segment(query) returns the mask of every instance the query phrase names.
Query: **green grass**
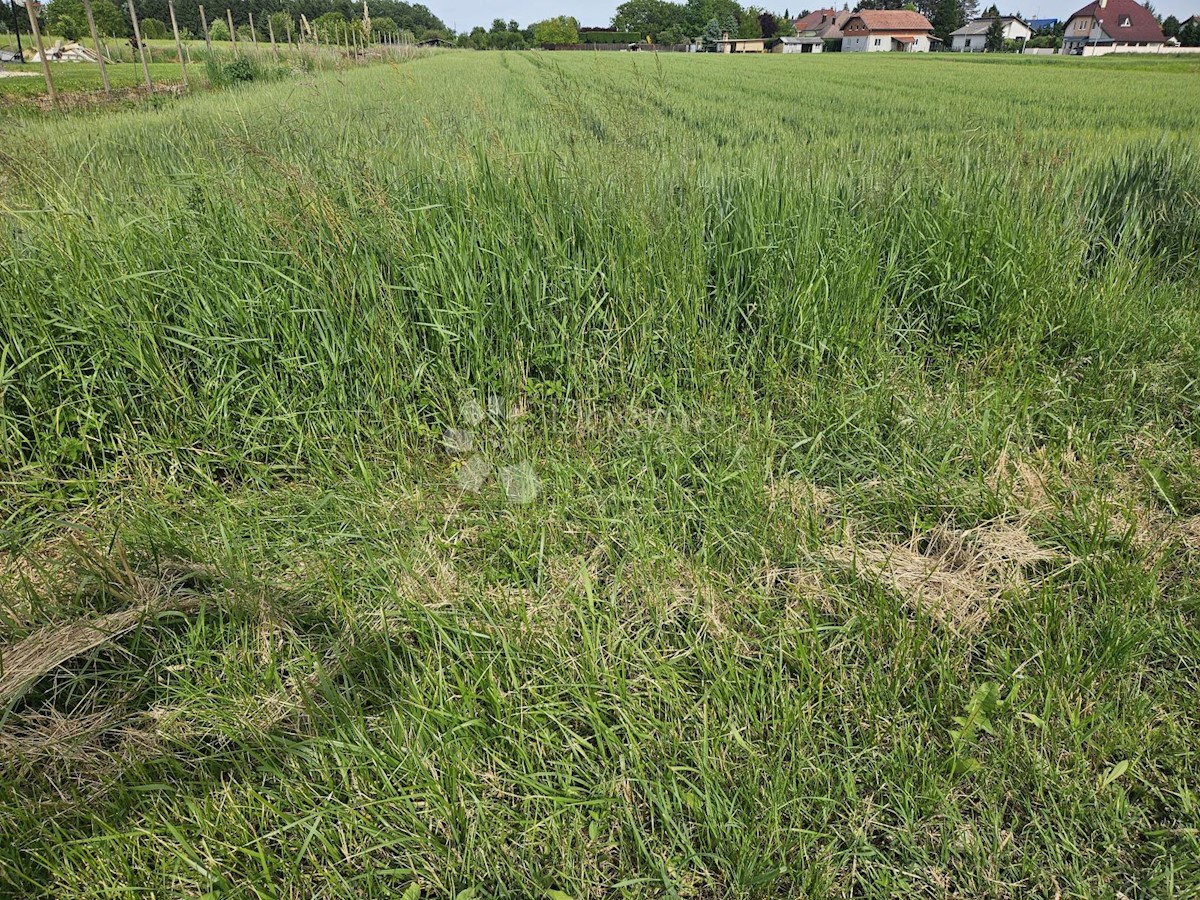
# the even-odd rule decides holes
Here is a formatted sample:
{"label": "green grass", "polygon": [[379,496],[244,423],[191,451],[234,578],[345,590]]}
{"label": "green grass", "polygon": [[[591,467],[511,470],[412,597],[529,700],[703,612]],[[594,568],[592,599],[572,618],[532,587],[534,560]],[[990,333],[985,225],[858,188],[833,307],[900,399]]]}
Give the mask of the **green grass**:
{"label": "green grass", "polygon": [[[0,688],[35,635],[41,643],[0,719],[0,889],[14,896],[456,897],[893,897],[1189,897],[1199,894],[1200,598],[1200,287],[1200,85],[1193,60],[976,60],[845,55],[724,59],[679,55],[445,53],[404,65],[367,67],[188,97],[161,109],[23,122],[0,159],[0,433],[4,555],[0,556]],[[82,622],[144,606],[146,622],[94,647]],[[530,466],[541,487],[527,504],[506,495],[514,464]]]}
{"label": "green grass", "polygon": [[[102,91],[103,85],[98,66],[79,63],[52,63],[50,75],[58,92]],[[39,64],[27,64],[20,71],[28,71],[34,77],[13,77],[0,79],[0,103],[15,102],[45,95],[46,87]],[[122,63],[106,66],[112,89],[120,89],[144,86],[145,78],[141,64]],[[149,66],[153,84],[178,84],[181,80],[181,72],[178,63],[155,63]],[[203,79],[203,65],[189,67],[189,78]]]}

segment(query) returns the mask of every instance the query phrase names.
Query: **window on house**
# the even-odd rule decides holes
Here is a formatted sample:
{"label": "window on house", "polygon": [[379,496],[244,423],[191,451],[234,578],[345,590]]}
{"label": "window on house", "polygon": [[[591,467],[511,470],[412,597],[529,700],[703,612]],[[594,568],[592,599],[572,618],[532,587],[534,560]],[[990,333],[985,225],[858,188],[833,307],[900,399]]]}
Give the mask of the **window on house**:
{"label": "window on house", "polygon": [[972,40],[971,38],[967,38],[965,42],[965,46],[969,49],[972,45]]}
{"label": "window on house", "polygon": [[879,46],[881,42],[881,39],[877,38],[875,39],[874,40],[874,44],[875,46]]}
{"label": "window on house", "polygon": [[1127,27],[1131,26],[1131,18],[1127,15],[1123,15],[1119,17],[1119,25],[1122,27]]}

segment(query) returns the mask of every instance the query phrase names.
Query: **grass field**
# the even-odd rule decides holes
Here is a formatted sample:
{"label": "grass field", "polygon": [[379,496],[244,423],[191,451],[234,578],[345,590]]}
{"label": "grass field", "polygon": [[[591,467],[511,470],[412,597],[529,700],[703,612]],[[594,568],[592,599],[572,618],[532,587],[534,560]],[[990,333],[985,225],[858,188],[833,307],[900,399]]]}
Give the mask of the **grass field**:
{"label": "grass field", "polygon": [[11,896],[450,897],[1193,897],[1200,894],[1200,147],[1200,66],[1196,61],[917,58],[879,54],[729,59],[679,55],[446,53],[400,66],[382,65],[188,97],[154,110],[23,121],[0,155],[0,426],[3,553],[0,558],[0,892]]}

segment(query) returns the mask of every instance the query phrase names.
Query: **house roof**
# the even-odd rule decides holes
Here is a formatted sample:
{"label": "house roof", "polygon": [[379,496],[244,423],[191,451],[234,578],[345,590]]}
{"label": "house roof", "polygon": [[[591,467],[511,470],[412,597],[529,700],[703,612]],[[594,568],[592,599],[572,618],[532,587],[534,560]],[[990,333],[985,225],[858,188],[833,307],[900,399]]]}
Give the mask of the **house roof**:
{"label": "house roof", "polygon": [[844,27],[848,28],[849,24],[855,20],[860,20],[870,32],[882,31],[923,32],[932,31],[932,25],[922,14],[909,10],[860,10],[852,15]]}
{"label": "house roof", "polygon": [[[966,25],[952,32],[950,36],[964,36],[985,35],[993,23],[997,18],[977,18]],[[998,18],[1001,23],[1018,22],[1030,27],[1022,18],[1011,16],[1003,16]]]}
{"label": "house roof", "polygon": [[801,36],[797,37],[784,37],[779,39],[779,42],[790,45],[796,45],[815,44],[822,43],[822,39],[817,36]]}
{"label": "house roof", "polygon": [[1165,38],[1160,26],[1152,13],[1135,0],[1093,0],[1093,2],[1073,13],[1068,22],[1078,17],[1089,16],[1097,19],[1105,33],[1115,41],[1132,42],[1163,43]]}
{"label": "house roof", "polygon": [[802,18],[795,20],[794,24],[798,31],[815,30],[821,26],[832,22],[839,25],[845,22],[852,14],[849,10],[837,10],[833,8],[817,9]]}
{"label": "house roof", "polygon": [[797,20],[793,23],[798,34],[808,33],[827,38],[841,37],[841,28],[852,14],[849,10],[836,10],[832,8],[826,8],[817,10]]}

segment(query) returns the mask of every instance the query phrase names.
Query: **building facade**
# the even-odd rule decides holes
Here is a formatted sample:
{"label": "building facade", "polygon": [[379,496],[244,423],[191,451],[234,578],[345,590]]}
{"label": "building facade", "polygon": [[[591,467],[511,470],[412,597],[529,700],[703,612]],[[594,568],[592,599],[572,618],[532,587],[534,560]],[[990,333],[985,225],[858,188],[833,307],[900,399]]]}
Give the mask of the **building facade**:
{"label": "building facade", "polygon": [[861,10],[850,16],[843,28],[842,52],[929,52],[931,46],[932,26],[924,16],[912,10]]}

